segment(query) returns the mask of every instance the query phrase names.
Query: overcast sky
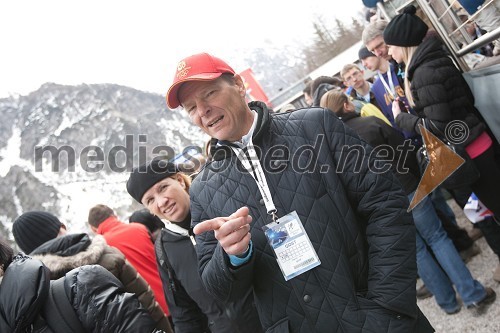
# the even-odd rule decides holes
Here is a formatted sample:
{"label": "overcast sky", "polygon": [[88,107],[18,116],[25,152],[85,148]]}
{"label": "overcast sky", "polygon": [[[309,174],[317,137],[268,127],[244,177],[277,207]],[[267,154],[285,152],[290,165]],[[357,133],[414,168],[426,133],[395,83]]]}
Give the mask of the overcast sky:
{"label": "overcast sky", "polygon": [[[326,19],[338,17],[346,21],[363,8],[362,0],[316,0],[310,1],[250,0],[245,1],[225,0],[192,1],[186,0],[140,0],[135,1],[121,0],[16,0],[1,2],[0,7],[0,40],[2,47],[0,54],[0,98],[13,94],[27,94],[46,82],[74,85],[82,83],[114,83],[161,94],[166,92],[177,62],[187,55],[205,51],[223,58],[234,57],[234,50],[247,49],[249,45],[264,45],[266,39],[277,45],[299,41],[306,43],[312,35],[312,20],[320,14]],[[240,63],[236,67],[233,62],[236,71],[244,70],[245,65]]]}

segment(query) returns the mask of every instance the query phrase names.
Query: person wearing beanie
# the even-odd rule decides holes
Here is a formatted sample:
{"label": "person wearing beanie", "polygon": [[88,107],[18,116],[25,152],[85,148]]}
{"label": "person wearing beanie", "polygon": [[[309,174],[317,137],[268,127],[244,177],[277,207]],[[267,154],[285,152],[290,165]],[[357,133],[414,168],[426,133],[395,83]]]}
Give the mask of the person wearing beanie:
{"label": "person wearing beanie", "polygon": [[[421,44],[428,31],[428,26],[423,20],[416,15],[416,6],[410,5],[403,10],[403,13],[396,16],[390,21],[384,31],[384,40],[387,45],[410,46],[417,46]],[[398,59],[394,59],[399,63]]]}
{"label": "person wearing beanie", "polygon": [[64,233],[66,226],[60,222],[58,218],[52,214],[42,211],[30,211],[19,216],[14,222],[12,231],[15,239],[21,250],[28,254],[44,243],[53,239]]}
{"label": "person wearing beanie", "polygon": [[31,211],[23,214],[16,219],[13,224],[13,233],[16,242],[22,250],[44,263],[50,271],[50,279],[57,280],[73,269],[86,265],[100,265],[112,273],[125,287],[125,291],[136,295],[142,305],[149,313],[156,324],[156,328],[168,332],[172,332],[168,319],[162,308],[157,303],[154,295],[148,284],[132,265],[128,262],[123,254],[117,249],[107,245],[103,236],[98,235],[91,239],[87,233],[68,234],[66,227],[56,216],[47,212]]}
{"label": "person wearing beanie", "polygon": [[[435,34],[424,37],[427,31],[425,24],[416,14],[415,6],[408,6],[402,13],[393,18],[384,32],[384,38],[389,48],[389,52],[396,61],[406,64],[405,79],[405,90],[409,92],[408,99],[416,114],[402,112],[398,104],[393,102],[393,115],[397,125],[403,129],[415,133],[419,133],[418,125],[425,121],[431,131],[443,140],[448,124],[459,122],[467,127],[468,136],[459,142],[474,162],[481,175],[470,187],[480,200],[494,213],[496,217],[500,217],[500,202],[497,194],[500,187],[500,171],[494,159],[493,140],[485,130],[486,126],[476,115],[474,104],[474,97],[467,83],[444,49],[442,41]],[[465,305],[480,314],[495,300],[495,292],[490,288],[484,288],[480,283],[475,283],[464,289],[456,285]],[[448,278],[444,276],[437,285],[427,287],[436,296],[436,300],[442,308],[450,305],[449,299],[458,306],[453,289]],[[500,225],[493,228],[480,223],[476,225],[482,229],[489,245],[500,259]]]}
{"label": "person wearing beanie", "polygon": [[253,298],[251,293],[246,294],[239,302],[226,304],[217,302],[205,289],[198,273],[198,263],[192,235],[189,190],[192,178],[179,171],[178,166],[159,157],[145,164],[133,169],[127,182],[126,187],[129,194],[138,202],[144,205],[152,216],[157,216],[165,221],[165,227],[161,231],[155,243],[157,261],[172,319],[176,333],[189,332],[204,332],[209,329],[213,332],[262,332],[261,325],[253,303]]}
{"label": "person wearing beanie", "polygon": [[14,250],[0,237],[0,332],[66,333],[73,332],[104,333],[155,332],[155,323],[146,309],[141,305],[136,296],[126,291],[122,283],[106,269],[98,265],[84,265],[71,270],[55,281],[50,281],[48,268],[39,259],[20,253],[14,256]]}
{"label": "person wearing beanie", "polygon": [[369,57],[376,57],[373,53],[368,50],[366,46],[363,46],[358,52],[358,56],[359,60],[361,60],[365,59]]}
{"label": "person wearing beanie", "polygon": [[142,224],[147,227],[151,235],[151,238],[154,244],[156,240],[161,231],[161,229],[165,227],[164,223],[161,219],[156,216],[152,214],[146,209],[142,209],[134,212],[129,218],[129,223],[138,223]]}

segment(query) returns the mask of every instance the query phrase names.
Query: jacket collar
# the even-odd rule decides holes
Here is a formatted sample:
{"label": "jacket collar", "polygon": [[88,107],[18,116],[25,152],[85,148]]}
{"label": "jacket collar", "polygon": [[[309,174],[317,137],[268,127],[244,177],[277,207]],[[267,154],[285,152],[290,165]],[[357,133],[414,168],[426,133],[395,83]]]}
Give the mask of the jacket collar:
{"label": "jacket collar", "polygon": [[443,46],[443,43],[439,37],[432,33],[429,33],[424,39],[422,43],[417,48],[407,69],[408,75],[408,79],[412,80],[415,69],[424,63],[435,59],[448,57]]}
{"label": "jacket collar", "polygon": [[123,223],[119,221],[116,216],[110,216],[102,222],[101,223],[98,228],[96,233],[102,235],[103,235],[116,227],[122,224]]}
{"label": "jacket collar", "polygon": [[[88,234],[76,234],[56,238],[59,242],[59,250],[55,247],[47,248],[46,251],[31,254],[33,258],[42,261],[50,270],[51,279],[57,279],[63,276],[69,271],[80,266],[87,265],[97,264],[107,248],[107,244],[103,236],[97,235],[90,241]],[[90,244],[85,245],[88,239]]]}
{"label": "jacket collar", "polygon": [[349,112],[347,113],[346,113],[340,117],[339,118],[344,122],[346,122],[350,120],[361,116],[355,112]]}
{"label": "jacket collar", "polygon": [[49,253],[64,257],[75,255],[75,254],[85,250],[90,245],[91,241],[88,235],[84,233],[78,234],[70,234],[60,237],[51,240],[41,245],[32,252],[31,255],[41,255]]}

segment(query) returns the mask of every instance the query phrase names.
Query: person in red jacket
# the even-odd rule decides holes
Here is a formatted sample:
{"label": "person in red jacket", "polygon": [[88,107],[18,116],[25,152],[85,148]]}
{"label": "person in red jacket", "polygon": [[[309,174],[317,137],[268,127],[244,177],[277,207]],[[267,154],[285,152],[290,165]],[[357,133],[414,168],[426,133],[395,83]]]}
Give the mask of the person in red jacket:
{"label": "person in red jacket", "polygon": [[91,208],[89,212],[88,223],[90,224],[92,231],[103,236],[108,244],[118,249],[124,254],[126,258],[136,269],[139,273],[148,283],[153,291],[156,299],[167,316],[170,321],[170,315],[165,298],[156,260],[154,245],[147,227],[139,223],[135,223],[125,224],[119,220],[111,208],[103,204],[99,204]]}

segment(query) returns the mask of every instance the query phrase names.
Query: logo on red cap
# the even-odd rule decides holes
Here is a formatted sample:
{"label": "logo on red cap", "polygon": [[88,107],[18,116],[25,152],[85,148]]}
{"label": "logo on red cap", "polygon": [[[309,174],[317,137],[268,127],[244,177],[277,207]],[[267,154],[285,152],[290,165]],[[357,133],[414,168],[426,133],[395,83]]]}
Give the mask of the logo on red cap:
{"label": "logo on red cap", "polygon": [[177,75],[176,73],[177,79],[181,79],[185,77],[188,73],[190,68],[192,67],[185,67],[187,66],[185,61],[183,60],[179,62],[177,68]]}

